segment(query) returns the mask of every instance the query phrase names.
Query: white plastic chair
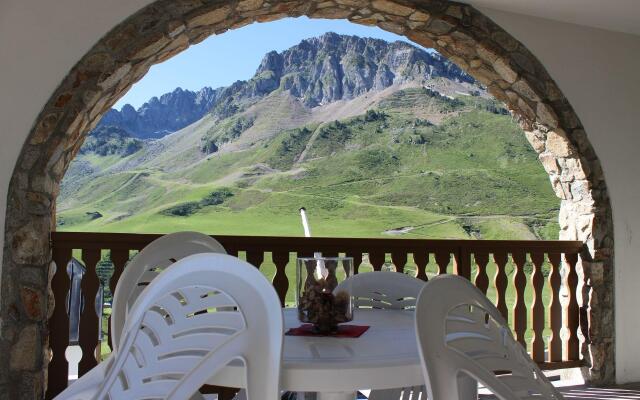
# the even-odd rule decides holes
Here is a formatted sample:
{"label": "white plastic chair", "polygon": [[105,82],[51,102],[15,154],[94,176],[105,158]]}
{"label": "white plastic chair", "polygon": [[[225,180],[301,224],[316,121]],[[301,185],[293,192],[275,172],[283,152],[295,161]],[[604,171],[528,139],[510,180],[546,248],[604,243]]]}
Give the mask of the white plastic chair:
{"label": "white plastic chair", "polygon": [[349,290],[351,295],[355,297],[354,306],[357,308],[372,308],[398,310],[411,309],[415,308],[417,297],[423,287],[425,282],[411,276],[396,272],[382,271],[380,272],[370,272],[357,274],[341,282],[334,291]]}
{"label": "white plastic chair", "polygon": [[[350,289],[350,293],[354,296],[354,307],[359,308],[370,308],[394,310],[410,310],[415,309],[417,298],[426,282],[402,273],[385,271],[357,274],[343,281],[336,287],[335,291],[346,290]],[[416,387],[398,388],[379,390],[372,390],[369,396],[369,400],[411,400],[425,399],[425,386],[417,386]]]}
{"label": "white plastic chair", "polygon": [[[141,250],[125,267],[116,287],[113,297],[111,319],[111,335],[113,351],[117,351],[128,311],[149,283],[163,270],[176,261],[190,255],[201,253],[217,253],[226,254],[224,247],[216,240],[202,233],[185,231],[168,234],[156,239]],[[100,383],[104,378],[107,364],[103,361],[82,377],[84,379],[72,383],[69,390],[81,392]],[[202,399],[202,397],[195,395],[193,400]]]}
{"label": "white plastic chair", "polygon": [[435,277],[427,283],[418,298],[416,309],[416,332],[429,400],[459,400],[465,398],[461,384],[465,379],[479,381],[501,400],[539,399],[562,399],[560,393],[555,389],[517,341],[496,307],[474,286],[466,278],[450,275]]}
{"label": "white plastic chair", "polygon": [[125,323],[128,311],[148,284],[163,270],[178,260],[191,255],[201,253],[217,253],[226,254],[224,247],[216,240],[202,233],[185,231],[168,234],[156,239],[141,250],[125,268],[119,280],[113,295],[111,322],[111,335],[113,349],[117,350],[120,340],[120,336]]}
{"label": "white plastic chair", "polygon": [[269,282],[254,266],[229,255],[206,253],[186,257],[169,267],[150,283],[132,307],[126,321],[119,349],[110,356],[104,380],[99,384],[80,393],[68,389],[57,396],[56,400],[123,399],[161,399],[186,400],[230,361],[240,359],[246,367],[247,399],[279,399],[279,380],[283,335],[283,317],[278,296]]}

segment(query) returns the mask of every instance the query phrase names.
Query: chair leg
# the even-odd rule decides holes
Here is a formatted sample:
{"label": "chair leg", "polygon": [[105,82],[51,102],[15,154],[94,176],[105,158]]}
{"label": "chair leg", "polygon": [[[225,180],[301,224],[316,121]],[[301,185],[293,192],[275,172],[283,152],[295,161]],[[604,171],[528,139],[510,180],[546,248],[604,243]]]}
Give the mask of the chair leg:
{"label": "chair leg", "polygon": [[477,400],[478,396],[478,385],[476,380],[469,376],[465,374],[461,374],[458,378],[459,396],[460,400]]}

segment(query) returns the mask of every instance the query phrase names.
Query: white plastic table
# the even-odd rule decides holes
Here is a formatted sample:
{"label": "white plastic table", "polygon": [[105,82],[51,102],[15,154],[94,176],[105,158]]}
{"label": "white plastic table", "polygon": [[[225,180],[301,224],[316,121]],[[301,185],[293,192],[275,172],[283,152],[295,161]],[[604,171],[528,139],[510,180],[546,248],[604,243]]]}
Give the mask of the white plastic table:
{"label": "white plastic table", "polygon": [[[355,391],[359,389],[379,389],[420,385],[424,383],[415,338],[413,313],[408,311],[374,310],[356,310],[354,320],[349,324],[370,325],[370,329],[358,338],[284,336],[283,359],[281,369],[281,389],[294,392],[317,392],[325,394],[321,397],[330,397],[329,392],[336,394],[330,398],[354,398]],[[245,387],[244,378],[244,369],[240,363],[234,363],[226,367],[212,379],[211,384],[233,387]],[[290,328],[299,326],[296,309],[284,309],[285,332]],[[341,391],[345,395],[338,395]]]}
{"label": "white plastic table", "polygon": [[[359,338],[284,336],[283,359],[281,369],[281,390],[295,392],[318,392],[318,399],[355,399],[356,391],[362,389],[384,389],[424,385],[414,330],[414,316],[412,311],[360,309],[355,311],[355,319],[349,324],[370,325],[369,329]],[[209,383],[213,385],[232,387],[245,387],[243,366],[240,362],[230,364],[218,373]],[[284,309],[285,332],[290,328],[299,326],[296,309]]]}

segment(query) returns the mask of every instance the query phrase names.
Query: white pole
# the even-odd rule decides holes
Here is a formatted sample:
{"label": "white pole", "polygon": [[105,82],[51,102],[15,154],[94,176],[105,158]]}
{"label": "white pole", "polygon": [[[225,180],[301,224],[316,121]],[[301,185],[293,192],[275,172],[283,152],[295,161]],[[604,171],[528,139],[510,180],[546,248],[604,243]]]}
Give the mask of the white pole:
{"label": "white pole", "polygon": [[304,231],[305,237],[311,237],[311,234],[306,214],[306,210],[304,207],[299,209],[301,216]]}
{"label": "white pole", "polygon": [[[326,278],[328,275],[328,271],[321,260],[322,256],[322,252],[314,252],[314,257],[317,261],[316,268],[316,274],[320,277]],[[305,237],[311,237],[311,232],[310,230],[306,213],[306,209],[303,207],[299,209],[299,211],[301,216]]]}

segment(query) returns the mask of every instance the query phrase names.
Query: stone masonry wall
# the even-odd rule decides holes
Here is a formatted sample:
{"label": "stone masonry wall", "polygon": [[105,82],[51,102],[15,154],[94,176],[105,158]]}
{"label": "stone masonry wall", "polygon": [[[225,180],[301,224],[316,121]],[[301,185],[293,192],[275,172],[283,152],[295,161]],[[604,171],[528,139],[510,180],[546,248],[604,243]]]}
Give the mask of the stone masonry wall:
{"label": "stone masonry wall", "polygon": [[265,22],[291,16],[346,19],[355,23],[374,26],[402,35],[423,46],[435,48],[485,85],[495,97],[506,103],[521,125],[549,175],[551,183],[561,202],[560,239],[584,240],[587,248],[579,264],[581,304],[590,323],[587,338],[583,338],[583,351],[590,366],[585,371],[594,383],[606,383],[614,380],[613,261],[613,235],[611,211],[602,169],[578,118],[562,93],[535,56],[509,34],[471,6],[437,0],[313,0],[242,0],[218,1],[196,0],[159,0],[146,7],[117,26],[98,42],[76,65],[53,94],[36,120],[16,165],[9,189],[4,255],[1,281],[3,297],[0,302],[0,399],[43,398],[48,360],[48,321],[53,309],[53,301],[49,293],[51,254],[49,235],[54,228],[55,202],[63,175],[82,144],[85,135],[117,100],[155,64],[163,61],[208,37],[255,22]]}

